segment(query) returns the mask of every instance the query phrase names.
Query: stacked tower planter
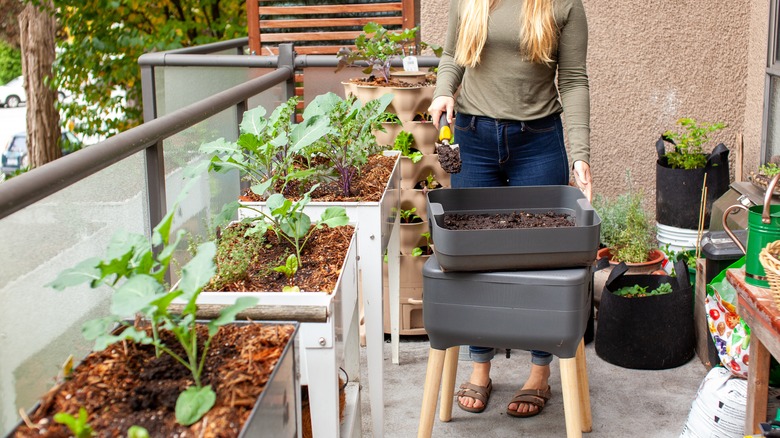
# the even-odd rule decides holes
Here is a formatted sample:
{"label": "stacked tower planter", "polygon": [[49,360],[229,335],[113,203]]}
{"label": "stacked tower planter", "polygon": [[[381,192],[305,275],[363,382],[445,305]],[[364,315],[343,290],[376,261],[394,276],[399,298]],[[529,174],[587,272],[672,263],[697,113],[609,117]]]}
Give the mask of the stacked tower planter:
{"label": "stacked tower planter", "polygon": [[[414,164],[408,157],[401,157],[401,186],[401,211],[415,209],[415,213],[422,220],[412,224],[400,223],[400,293],[398,331],[398,335],[425,335],[422,313],[422,268],[429,255],[413,255],[414,248],[426,245],[426,239],[422,234],[428,231],[428,220],[425,191],[419,184],[431,175],[441,187],[450,187],[449,174],[443,171],[439,164],[435,146],[437,132],[431,121],[421,120],[431,103],[435,86],[424,84],[417,87],[381,87],[357,85],[353,83],[344,83],[345,94],[354,94],[360,101],[365,102],[387,93],[394,93],[394,99],[386,110],[397,115],[401,124],[384,123],[386,133],[376,132],[377,142],[392,147],[396,137],[402,130],[411,133],[414,139],[413,148],[423,154],[422,159]],[[393,328],[389,292],[386,281],[383,295],[384,305],[384,331],[393,335]],[[387,266],[385,265],[383,275],[387,275]]]}

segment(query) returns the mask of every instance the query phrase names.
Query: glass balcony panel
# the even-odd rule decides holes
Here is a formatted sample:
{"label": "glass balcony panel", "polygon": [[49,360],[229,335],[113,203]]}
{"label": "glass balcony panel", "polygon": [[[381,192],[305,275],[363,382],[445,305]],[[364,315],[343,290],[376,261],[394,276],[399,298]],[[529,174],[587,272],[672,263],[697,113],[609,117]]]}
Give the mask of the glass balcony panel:
{"label": "glass balcony panel", "polygon": [[0,266],[0,359],[0,431],[4,435],[15,426],[19,418],[18,408],[30,409],[54,382],[62,365],[71,354],[77,361],[89,352],[91,345],[80,333],[84,321],[106,316],[111,292],[107,286],[94,291],[86,284],[58,291],[46,286],[62,271],[90,257],[103,256],[112,236],[120,230],[143,234],[148,230],[147,192],[145,185],[143,153],[138,153],[20,211],[0,220],[0,234],[3,238],[3,248]]}

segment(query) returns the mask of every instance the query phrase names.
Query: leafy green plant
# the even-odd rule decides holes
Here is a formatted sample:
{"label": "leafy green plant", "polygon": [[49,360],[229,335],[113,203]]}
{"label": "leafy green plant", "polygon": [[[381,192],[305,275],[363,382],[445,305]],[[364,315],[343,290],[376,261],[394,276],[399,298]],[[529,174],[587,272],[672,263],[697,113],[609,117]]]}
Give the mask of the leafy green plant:
{"label": "leafy green plant", "polygon": [[[284,265],[281,265],[274,268],[275,271],[283,273],[290,282],[296,273],[298,269],[299,265],[298,258],[294,255],[290,254],[287,258]],[[300,288],[291,284],[283,287],[283,292],[299,292]]]}
{"label": "leafy green plant", "polygon": [[431,171],[426,178],[418,183],[423,190],[432,190],[443,187],[435,178],[435,175]]}
{"label": "leafy green plant", "polygon": [[[302,265],[301,258],[301,252],[312,235],[314,230],[319,229],[326,225],[330,227],[336,227],[345,225],[350,221],[343,207],[327,207],[321,215],[319,222],[313,223],[310,217],[303,212],[304,208],[311,200],[311,194],[319,185],[315,185],[300,199],[296,201],[286,198],[280,194],[272,194],[266,202],[267,211],[234,203],[235,208],[245,208],[257,212],[259,216],[243,219],[253,224],[252,228],[248,230],[246,234],[253,234],[257,233],[264,234],[270,229],[274,231],[276,235],[290,243],[294,248],[297,261],[296,268]],[[285,265],[289,264],[289,258]]]}
{"label": "leafy green plant", "polygon": [[278,182],[281,193],[290,181],[304,179],[316,172],[307,166],[296,166],[296,159],[307,159],[304,149],[322,137],[328,130],[328,119],[312,117],[300,124],[293,123],[294,110],[300,101],[298,97],[293,97],[276,108],[267,119],[265,108],[259,107],[245,112],[240,127],[240,135],[237,142],[228,142],[224,138],[202,145],[199,150],[203,153],[212,155],[210,168],[216,171],[226,171],[237,169],[246,180],[250,181],[252,193],[265,197],[274,191]]}
{"label": "leafy green plant", "polygon": [[772,177],[780,173],[780,167],[775,163],[769,162],[760,166],[759,167],[759,173],[768,177]]}
{"label": "leafy green plant", "polygon": [[653,230],[647,213],[643,206],[643,197],[641,193],[634,192],[629,181],[629,190],[613,200],[597,194],[592,203],[602,220],[601,227],[601,242],[609,248],[613,261],[624,261],[628,263],[641,263],[647,261],[648,255],[653,248],[655,243]]}
{"label": "leafy green plant", "polygon": [[[186,426],[197,422],[214,405],[216,395],[210,385],[203,386],[201,376],[211,340],[220,327],[233,322],[237,313],[257,302],[255,297],[243,297],[222,311],[219,317],[206,324],[208,331],[202,347],[199,342],[195,317],[197,298],[216,271],[214,259],[216,251],[215,242],[207,242],[199,245],[197,253],[182,269],[180,280],[173,286],[166,285],[166,274],[174,252],[184,234],[180,229],[174,241],[170,242],[170,233],[174,214],[178,208],[174,206],[160,223],[154,228],[151,241],[142,235],[123,232],[116,235],[109,245],[105,258],[90,258],[60,273],[56,279],[47,285],[58,290],[88,282],[92,288],[107,286],[114,289],[108,316],[85,323],[82,332],[86,339],[94,341],[97,352],[115,343],[126,340],[154,346],[157,356],[168,354],[190,371],[195,385],[183,390],[176,401],[175,414],[178,422]],[[170,331],[185,352],[184,357],[178,354],[161,340],[158,332],[162,329]],[[172,314],[167,307],[178,297],[187,302],[180,315]],[[135,326],[131,320],[137,315],[142,316],[150,322],[150,333]],[[112,330],[119,325],[125,330]]]}
{"label": "leafy green plant", "polygon": [[324,133],[307,149],[312,156],[317,155],[327,158],[327,164],[322,171],[330,171],[333,177],[338,179],[343,195],[350,196],[352,192],[352,180],[362,166],[367,163],[369,156],[378,152],[382,148],[376,143],[375,130],[384,130],[379,120],[393,98],[393,94],[387,94],[363,104],[353,96],[343,99],[334,93],[327,93],[314,98],[305,110],[303,116],[304,120],[324,120],[327,126]]}
{"label": "leafy green plant", "polygon": [[425,232],[420,235],[425,238],[426,241],[424,246],[418,246],[412,249],[412,256],[417,257],[424,255],[431,255],[432,253],[431,236],[430,232]]}
{"label": "leafy green plant", "polygon": [[400,131],[395,138],[394,143],[393,150],[397,150],[401,152],[401,155],[411,159],[412,163],[417,163],[422,159],[423,155],[422,153],[416,150],[412,151],[412,146],[414,142],[414,139],[412,134],[406,131]]}
{"label": "leafy green plant", "polygon": [[137,425],[132,425],[128,430],[127,434],[127,438],[148,438],[150,437],[149,433],[146,429],[142,427]]}
{"label": "leafy green plant", "polygon": [[421,217],[416,214],[416,207],[412,207],[411,209],[400,209],[400,219],[401,223],[412,223],[420,221]]}
{"label": "leafy green plant", "polygon": [[416,34],[420,27],[391,31],[386,29],[381,25],[371,21],[363,27],[363,32],[355,39],[355,50],[345,47],[338,51],[339,63],[336,70],[337,72],[347,66],[352,66],[362,60],[369,64],[362,72],[368,75],[377,69],[385,80],[389,82],[391,62],[394,58],[403,57],[410,55],[414,55],[427,48],[431,48],[437,56],[441,55],[443,48],[420,41],[418,52],[416,41]]}
{"label": "leafy green plant", "polygon": [[402,125],[402,122],[396,113],[390,112],[383,112],[379,118],[379,122],[382,123],[389,123],[398,125]]}
{"label": "leafy green plant", "polygon": [[672,293],[674,288],[668,283],[661,284],[655,289],[648,291],[648,287],[644,287],[636,285],[620,288],[612,293],[616,295],[630,298],[637,297],[643,297],[660,295]]}
{"label": "leafy green plant", "polygon": [[55,414],[53,418],[55,422],[65,425],[71,432],[75,438],[88,438],[93,436],[94,432],[92,428],[88,423],[88,413],[84,407],[80,407],[77,418],[66,412],[60,412]]}
{"label": "leafy green plant", "polygon": [[669,130],[662,134],[664,138],[675,143],[675,149],[665,154],[669,165],[673,168],[691,169],[704,168],[707,161],[703,146],[709,139],[709,134],[713,133],[726,127],[724,123],[719,122],[715,123],[706,123],[698,124],[693,118],[680,118],[677,122],[683,130],[682,132],[677,132]]}

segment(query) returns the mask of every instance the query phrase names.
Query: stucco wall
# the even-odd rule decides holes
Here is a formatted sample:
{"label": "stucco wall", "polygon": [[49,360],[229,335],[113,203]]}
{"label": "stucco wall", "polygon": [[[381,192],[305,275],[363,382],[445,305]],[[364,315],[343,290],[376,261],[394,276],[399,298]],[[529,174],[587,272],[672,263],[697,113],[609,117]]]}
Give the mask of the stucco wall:
{"label": "stucco wall", "polygon": [[[701,122],[724,121],[729,127],[715,136],[710,148],[722,141],[732,150],[733,161],[737,134],[743,133],[746,172],[755,168],[759,161],[768,17],[768,6],[766,0],[737,0],[729,2],[714,2],[703,0],[620,2],[597,0],[583,0],[589,23],[588,69],[591,82],[591,129],[592,165],[595,191],[611,197],[624,191],[626,170],[630,170],[634,183],[647,193],[647,208],[654,212],[655,172],[655,142],[663,131],[674,128],[679,117],[692,117]],[[428,42],[444,44],[449,0],[428,0],[421,3],[421,37]]]}

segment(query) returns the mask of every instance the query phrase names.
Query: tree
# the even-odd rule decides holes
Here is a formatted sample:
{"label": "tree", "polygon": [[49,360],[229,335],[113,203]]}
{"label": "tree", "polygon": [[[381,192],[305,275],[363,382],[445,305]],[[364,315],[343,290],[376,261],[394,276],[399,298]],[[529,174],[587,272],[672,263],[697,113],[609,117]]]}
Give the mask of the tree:
{"label": "tree", "polygon": [[0,15],[0,40],[4,41],[17,50],[20,48],[18,18],[25,5],[22,0],[0,0],[0,11],[3,11]]}
{"label": "tree", "polygon": [[41,5],[27,4],[19,17],[21,50],[24,54],[22,61],[22,69],[25,78],[24,83],[27,96],[27,140],[29,165],[34,168],[60,157],[59,141],[61,134],[59,124],[59,114],[56,108],[57,92],[51,87],[52,77],[52,67],[55,56],[55,42],[56,22],[51,12],[53,7],[52,0],[45,0]]}
{"label": "tree", "polygon": [[246,13],[244,0],[169,0],[157,2],[142,0],[54,0],[63,39],[55,66],[57,88],[69,94],[83,97],[84,103],[77,100],[63,105],[63,115],[68,119],[80,121],[74,130],[87,135],[111,135],[139,124],[142,120],[140,70],[136,61],[140,55],[149,52],[166,50],[234,38],[246,35]]}

